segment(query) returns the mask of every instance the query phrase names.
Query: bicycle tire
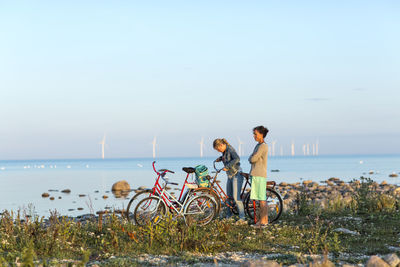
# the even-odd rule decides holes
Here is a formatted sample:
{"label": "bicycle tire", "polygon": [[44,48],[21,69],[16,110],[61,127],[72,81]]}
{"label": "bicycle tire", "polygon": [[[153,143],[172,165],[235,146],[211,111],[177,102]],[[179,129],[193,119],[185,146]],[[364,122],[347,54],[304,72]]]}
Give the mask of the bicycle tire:
{"label": "bicycle tire", "polygon": [[215,200],[217,206],[216,207],[216,215],[218,215],[220,213],[221,209],[221,200],[219,196],[213,189],[204,187],[200,187],[200,188],[193,189],[193,193],[191,194],[195,195],[200,192],[210,196]]}
{"label": "bicycle tire", "polygon": [[189,200],[189,201],[186,205],[184,212],[185,221],[187,225],[196,224],[200,226],[204,226],[211,222],[216,216],[216,208],[217,204],[210,196],[206,195],[198,195]]}
{"label": "bicycle tire", "polygon": [[[165,204],[162,200],[161,198],[155,196],[151,196],[146,198],[145,198],[140,201],[135,208],[134,215],[134,220],[136,225],[142,226],[146,225],[150,223],[154,224],[154,225],[159,223],[167,212],[167,209]],[[155,208],[151,209],[149,209],[150,205],[154,205],[155,203]]]}
{"label": "bicycle tire", "polygon": [[153,192],[153,190],[151,189],[146,189],[144,190],[139,192],[134,195],[130,200],[127,207],[125,214],[125,216],[129,222],[133,221],[133,219],[134,211],[138,203],[143,199],[151,196]]}
{"label": "bicycle tire", "polygon": [[[267,197],[268,209],[268,219],[269,223],[273,223],[277,221],[281,215],[283,210],[283,202],[281,197],[279,193],[273,189],[269,188],[267,188],[267,192],[266,193]],[[249,191],[244,198],[244,202],[245,210],[248,216],[253,220],[254,220],[254,215],[253,200],[250,199],[250,192],[252,191]],[[256,201],[256,209],[257,221],[259,220],[259,216],[260,210],[258,201]]]}

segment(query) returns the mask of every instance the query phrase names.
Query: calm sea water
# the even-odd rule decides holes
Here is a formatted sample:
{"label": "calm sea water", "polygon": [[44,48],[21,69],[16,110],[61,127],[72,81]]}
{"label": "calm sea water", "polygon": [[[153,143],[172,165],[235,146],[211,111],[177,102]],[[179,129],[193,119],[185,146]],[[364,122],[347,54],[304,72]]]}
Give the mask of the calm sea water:
{"label": "calm sea water", "polygon": [[[119,209],[126,207],[131,195],[127,199],[115,198],[110,191],[113,183],[119,180],[127,180],[132,188],[136,188],[140,186],[153,186],[156,177],[151,165],[153,159],[82,159],[80,160],[48,160],[0,161],[0,210],[34,209],[37,214],[48,216],[50,210],[56,210],[61,214],[75,216],[100,210],[109,207]],[[310,179],[319,182],[331,177],[338,177],[345,181],[364,176],[370,177],[378,182],[385,180],[390,183],[400,184],[400,178],[389,178],[389,173],[400,173],[400,155],[378,156],[374,155],[366,156],[357,156],[279,157],[270,157],[268,161],[268,179],[277,181],[294,182]],[[182,183],[186,177],[181,167],[203,164],[212,169],[213,158],[159,158],[156,163],[157,169],[166,168],[176,172],[168,175],[171,181]],[[249,171],[250,166],[247,161],[247,157],[243,157],[242,167],[245,172]],[[40,197],[44,191],[55,197],[54,201]],[[71,190],[71,194],[64,194],[59,191],[67,188]],[[219,177],[224,183],[227,175],[223,174]],[[109,199],[103,199],[102,195],[108,195]],[[85,194],[85,197],[79,197],[78,194]],[[279,172],[271,172],[271,170],[279,170]],[[84,208],[79,212],[77,208]],[[374,174],[368,174],[374,170]],[[48,190],[60,190],[55,192]]]}

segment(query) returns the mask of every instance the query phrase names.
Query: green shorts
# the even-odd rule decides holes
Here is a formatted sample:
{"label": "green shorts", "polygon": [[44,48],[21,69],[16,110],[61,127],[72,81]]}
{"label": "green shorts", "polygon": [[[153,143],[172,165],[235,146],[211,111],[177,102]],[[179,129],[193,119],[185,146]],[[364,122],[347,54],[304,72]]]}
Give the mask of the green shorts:
{"label": "green shorts", "polygon": [[267,179],[266,177],[252,176],[251,177],[251,190],[250,199],[257,200],[265,201],[266,199],[266,193]]}

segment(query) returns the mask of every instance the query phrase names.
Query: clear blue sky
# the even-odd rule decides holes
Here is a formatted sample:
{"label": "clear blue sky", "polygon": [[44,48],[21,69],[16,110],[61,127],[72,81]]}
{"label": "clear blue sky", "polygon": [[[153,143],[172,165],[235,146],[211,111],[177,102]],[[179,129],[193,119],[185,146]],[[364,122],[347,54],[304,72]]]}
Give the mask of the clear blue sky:
{"label": "clear blue sky", "polygon": [[301,144],[319,139],[321,154],[354,154],[399,153],[400,140],[400,1],[355,1],[0,1],[0,111],[2,122],[0,129],[0,159],[71,158],[100,157],[100,139],[106,132],[108,145],[106,157],[147,157],[152,155],[151,141],[156,134],[158,138],[158,156],[198,156],[200,138],[204,135],[206,142],[205,155],[216,155],[210,145],[215,137],[226,137],[236,147],[238,135],[243,141],[245,153],[253,149],[252,127],[261,124],[270,128],[269,140],[277,140],[277,151],[281,144],[288,155],[291,140],[295,141],[297,155],[301,150]]}

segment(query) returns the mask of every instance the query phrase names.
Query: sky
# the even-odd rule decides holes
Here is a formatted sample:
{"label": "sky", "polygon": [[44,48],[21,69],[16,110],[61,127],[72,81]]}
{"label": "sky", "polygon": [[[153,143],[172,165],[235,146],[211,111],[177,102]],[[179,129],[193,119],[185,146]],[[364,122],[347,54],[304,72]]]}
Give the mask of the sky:
{"label": "sky", "polygon": [[2,121],[0,128],[0,160],[19,159],[96,158],[101,156],[100,141],[106,135],[106,158],[152,157],[152,139],[157,136],[157,157],[198,156],[200,138],[205,137],[204,155],[211,156],[218,154],[211,148],[213,139],[224,137],[237,149],[238,137],[243,141],[244,154],[251,153],[255,143],[252,137],[252,128],[262,124],[270,129],[267,142],[276,141],[276,153],[290,154],[290,143],[294,141],[296,155],[302,154],[302,144],[320,142],[320,155],[339,154],[399,154],[400,144],[400,15],[400,2],[392,1],[137,1],[0,1],[0,114]]}

